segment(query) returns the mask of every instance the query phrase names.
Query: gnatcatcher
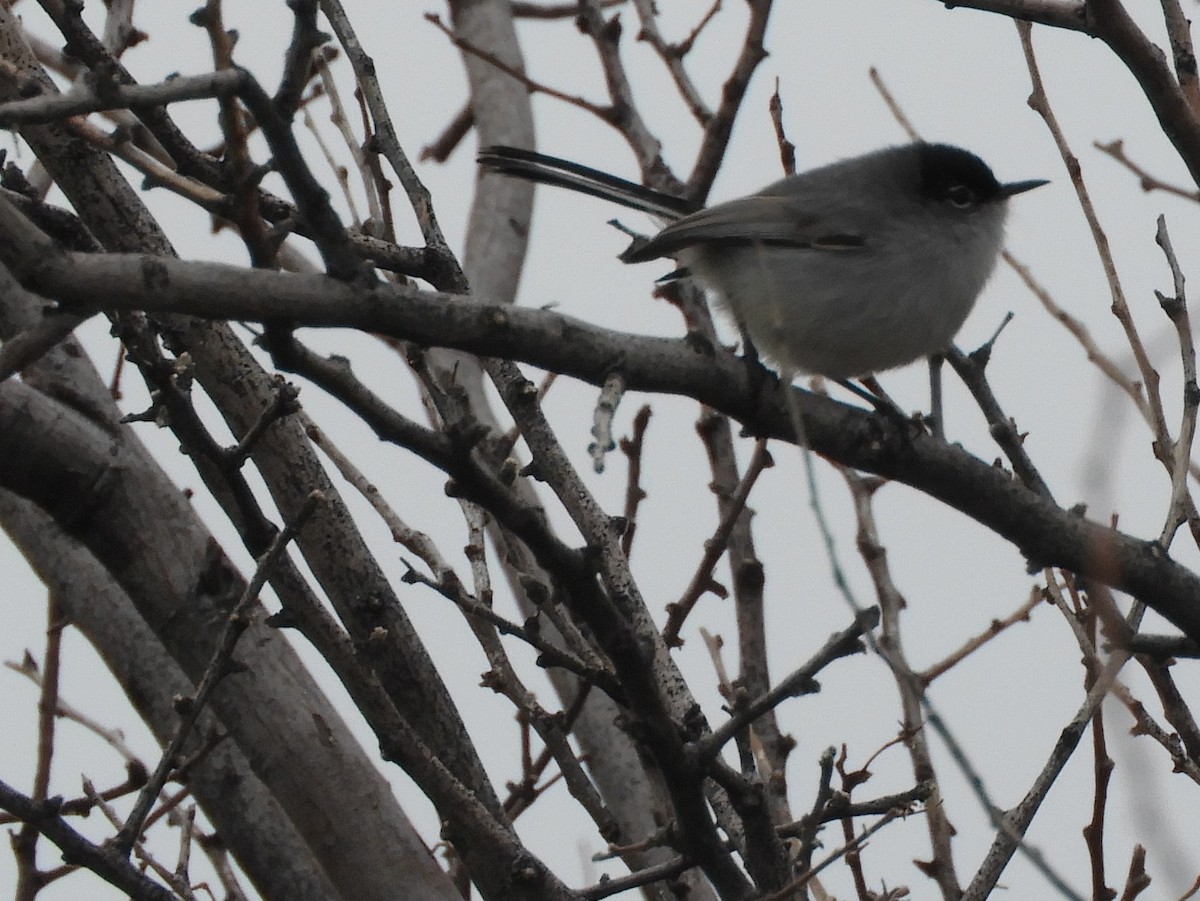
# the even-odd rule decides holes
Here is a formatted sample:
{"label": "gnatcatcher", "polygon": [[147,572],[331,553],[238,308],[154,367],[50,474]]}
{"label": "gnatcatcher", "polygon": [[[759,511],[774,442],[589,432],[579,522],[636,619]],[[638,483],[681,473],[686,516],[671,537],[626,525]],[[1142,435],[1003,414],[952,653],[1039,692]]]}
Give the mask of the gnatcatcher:
{"label": "gnatcatcher", "polygon": [[591,194],[673,221],[649,240],[636,242],[619,257],[627,264],[672,257],[683,268],[672,275],[694,275],[747,334],[758,350],[785,374],[811,373],[844,380],[890,369],[945,350],[965,320],[998,260],[1009,197],[1048,183],[1040,179],[1001,184],[983,161],[965,149],[943,144],[915,143],[883,149],[784,178],[751,195],[699,210],[689,202],[569,161],[515,148],[494,145],[480,150],[479,163],[486,169]]}

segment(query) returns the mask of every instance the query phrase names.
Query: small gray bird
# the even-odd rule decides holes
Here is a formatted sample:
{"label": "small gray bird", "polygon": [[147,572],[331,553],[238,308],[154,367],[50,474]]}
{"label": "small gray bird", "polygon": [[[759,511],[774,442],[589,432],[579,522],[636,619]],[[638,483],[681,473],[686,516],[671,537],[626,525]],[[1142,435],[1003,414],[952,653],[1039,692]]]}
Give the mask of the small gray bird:
{"label": "small gray bird", "polygon": [[595,195],[672,221],[653,237],[630,247],[620,258],[629,264],[670,257],[705,286],[765,356],[788,377],[800,371],[844,380],[890,369],[945,350],[965,320],[998,260],[1009,197],[1048,183],[1042,179],[1001,184],[982,160],[964,149],[944,144],[916,143],[883,149],[784,178],[751,195],[698,210],[689,202],[569,161],[511,147],[495,146],[482,149],[478,159],[484,169]]}

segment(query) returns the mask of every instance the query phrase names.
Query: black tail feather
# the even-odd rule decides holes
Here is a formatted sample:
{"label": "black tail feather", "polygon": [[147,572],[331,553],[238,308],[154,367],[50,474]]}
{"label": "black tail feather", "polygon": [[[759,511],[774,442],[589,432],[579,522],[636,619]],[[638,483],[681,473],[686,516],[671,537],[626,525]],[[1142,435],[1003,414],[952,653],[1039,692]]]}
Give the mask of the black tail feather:
{"label": "black tail feather", "polygon": [[674,220],[699,208],[693,202],[654,190],[583,165],[533,151],[508,146],[494,145],[480,149],[477,159],[480,165],[485,169],[535,182],[557,186],[609,200],[627,207]]}

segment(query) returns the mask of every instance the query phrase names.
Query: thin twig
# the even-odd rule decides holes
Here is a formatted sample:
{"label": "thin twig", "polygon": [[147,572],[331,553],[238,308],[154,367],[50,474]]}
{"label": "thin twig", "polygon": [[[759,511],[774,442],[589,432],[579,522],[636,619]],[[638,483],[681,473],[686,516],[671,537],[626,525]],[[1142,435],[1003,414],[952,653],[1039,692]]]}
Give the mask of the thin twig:
{"label": "thin twig", "polygon": [[811,866],[812,856],[817,846],[817,834],[822,821],[822,816],[833,794],[831,783],[834,769],[835,748],[829,746],[821,755],[819,762],[819,772],[818,785],[809,814],[800,821],[800,827],[796,835],[800,843],[800,849],[796,857],[797,869],[801,872],[807,871]]}
{"label": "thin twig", "polygon": [[839,859],[852,851],[861,850],[866,840],[897,818],[907,815],[907,808],[889,812],[853,839],[825,857],[822,861],[802,874],[778,892],[765,896],[763,901],[787,901],[793,897],[796,890],[802,888],[813,880],[820,872]]}
{"label": "thin twig", "polygon": [[625,530],[622,536],[622,549],[626,556],[630,556],[637,525],[637,512],[641,503],[647,496],[646,492],[641,486],[642,456],[645,436],[651,415],[651,406],[643,405],[634,416],[630,437],[620,439],[619,448],[629,461],[629,466],[623,512]]}
{"label": "thin twig", "polygon": [[1052,110],[1042,82],[1032,43],[1032,26],[1027,22],[1015,21],[1032,84],[1032,91],[1029,101],[1029,106],[1041,115],[1056,144],[1076,191],[1080,206],[1089,225],[1109,285],[1112,302],[1112,311],[1122,326],[1138,367],[1147,395],[1155,439],[1165,447],[1168,435],[1161,399],[1158,388],[1159,378],[1150,361],[1132,318],[1109,246],[1108,240],[1082,178],[1079,162],[1071,150]]}
{"label": "thin twig", "polygon": [[442,21],[440,15],[431,12],[425,14],[425,19],[446,36],[454,46],[465,52],[475,56],[493,66],[499,71],[519,81],[532,93],[540,93],[589,112],[605,121],[610,121],[612,117],[610,108],[599,105],[587,100],[580,96],[568,94],[532,78],[522,71],[506,63],[494,54],[460,37]]}
{"label": "thin twig", "polygon": [[490,605],[477,600],[458,582],[457,577],[450,573],[450,577],[442,581],[432,579],[409,567],[401,579],[408,584],[420,584],[431,588],[454,603],[466,613],[469,621],[473,618],[486,622],[500,632],[517,638],[539,651],[538,664],[544,667],[559,667],[572,673],[588,684],[595,684],[611,696],[619,698],[622,692],[611,671],[592,668],[567,651],[560,648],[535,630],[526,628],[510,621],[493,610]]}
{"label": "thin twig", "polygon": [[677,44],[668,44],[663,38],[658,27],[658,11],[653,0],[633,0],[640,22],[638,39],[650,44],[674,80],[676,87],[692,115],[703,128],[711,118],[712,113],[683,65],[683,59],[690,50],[697,36],[712,19],[721,6],[721,0],[716,0],[685,40]]}
{"label": "thin twig", "polygon": [[687,182],[687,196],[699,200],[707,196],[725,154],[736,116],[739,111],[752,77],[759,65],[766,57],[764,39],[774,0],[748,0],[749,18],[738,56],[731,73],[722,86],[720,103],[705,128],[701,147]]}
{"label": "thin twig", "polygon": [[313,492],[306,500],[292,523],[288,523],[276,536],[257,563],[256,570],[228,617],[216,648],[193,697],[181,703],[182,719],[174,737],[165,750],[157,768],[143,789],[128,818],[113,842],[114,846],[127,854],[136,841],[153,804],[173,769],[177,766],[177,758],[201,713],[211,693],[228,672],[234,648],[248,625],[247,614],[270,575],[275,563],[323,499],[319,492]]}
{"label": "thin twig", "polygon": [[1138,177],[1142,189],[1146,192],[1158,190],[1195,202],[1200,202],[1200,190],[1178,186],[1159,179],[1137,164],[1126,154],[1123,140],[1118,139],[1107,143],[1096,141],[1092,143],[1094,147],[1112,158]]}
{"label": "thin twig", "polygon": [[[515,0],[511,4],[511,11],[514,18],[523,18],[537,20],[544,20],[572,18],[578,15],[578,2],[552,3],[544,4],[533,2],[522,2],[522,0]],[[599,0],[601,8],[611,8],[625,4],[629,0]]]}
{"label": "thin twig", "polygon": [[447,574],[453,574],[453,569],[429,535],[407,524],[387,501],[380,490],[367,477],[305,412],[299,414],[307,436],[332,462],[339,472],[360,494],[372,507],[381,520],[388,526],[393,540],[421,559],[439,581],[444,581]]}
{"label": "thin twig", "polygon": [[[47,622],[44,671],[38,705],[38,731],[37,754],[31,799],[34,804],[44,804],[48,797],[55,743],[55,722],[58,705],[58,699],[64,608],[58,593],[51,590],[47,606]],[[12,836],[12,845],[17,864],[18,878],[14,897],[19,901],[31,901],[45,884],[47,876],[37,868],[37,848],[38,830],[31,822],[25,822],[17,833]]]}
{"label": "thin twig", "polygon": [[1146,851],[1142,845],[1136,844],[1133,849],[1124,888],[1118,901],[1132,901],[1143,891],[1151,884],[1151,878],[1145,871],[1145,863]]}
{"label": "thin twig", "polygon": [[660,190],[679,195],[681,186],[663,159],[661,143],[642,116],[634,101],[634,93],[622,58],[620,45],[621,23],[618,15],[605,19],[598,0],[580,0],[576,25],[593,43],[604,75],[609,101],[605,114],[606,121],[622,135],[634,153],[644,182]]}
{"label": "thin twig", "polygon": [[857,615],[851,625],[830,637],[823,647],[806,663],[792,672],[767,693],[749,702],[722,725],[696,743],[696,755],[703,760],[713,759],[726,742],[764,713],[791,697],[819,689],[814,677],[833,661],[851,654],[861,653],[864,649],[860,638],[879,623],[879,609],[872,607]]}
{"label": "thin twig", "polygon": [[920,141],[920,136],[887,86],[877,68],[872,65],[867,73],[873,85],[879,93],[894,118],[911,141]]}
{"label": "thin twig", "polygon": [[712,575],[713,568],[725,552],[729,538],[756,482],[763,470],[773,465],[765,440],[759,440],[744,474],[711,538],[704,543],[705,551],[689,583],[678,601],[668,605],[668,618],[663,630],[663,638],[669,647],[680,645],[679,633],[685,620],[705,592],[713,589],[714,583]]}
{"label": "thin twig", "polygon": [[1172,274],[1174,294],[1169,297],[1160,292],[1155,292],[1162,308],[1176,329],[1183,369],[1182,412],[1178,439],[1168,447],[1160,448],[1159,452],[1165,457],[1170,457],[1168,468],[1172,481],[1172,491],[1170,507],[1158,541],[1164,549],[1169,548],[1174,534],[1181,522],[1187,521],[1191,528],[1194,542],[1200,543],[1200,518],[1196,514],[1194,502],[1188,491],[1187,473],[1197,426],[1197,415],[1200,408],[1200,387],[1197,383],[1196,355],[1185,291],[1185,279],[1171,242],[1164,215],[1159,214],[1155,241],[1161,247]]}
{"label": "thin twig", "polygon": [[1009,460],[1014,472],[1026,487],[1052,500],[1054,496],[1024,447],[1024,436],[1019,433],[1013,419],[1005,414],[993,392],[985,374],[985,367],[992,345],[991,341],[967,356],[958,347],[951,345],[943,355],[969,390],[989,424],[989,432]]}
{"label": "thin twig", "polygon": [[1012,255],[1008,250],[1001,253],[1002,260],[1012,269],[1053,318],[1060,322],[1076,340],[1085,352],[1087,360],[1094,365],[1125,394],[1131,399],[1148,424],[1152,424],[1152,414],[1141,384],[1129,378],[1111,358],[1102,351],[1085,324],[1060,306],[1046,288],[1037,281],[1028,267]]}
{"label": "thin twig", "polygon": [[780,81],[776,77],[775,89],[770,99],[768,109],[775,133],[777,146],[779,150],[782,169],[785,175],[794,175],[796,171],[796,163],[795,144],[788,140],[783,122],[783,104],[780,92]]}
{"label": "thin twig", "polygon": [[900,618],[905,602],[891,575],[887,560],[887,553],[878,533],[872,503],[877,480],[866,478],[844,467],[837,467],[851,491],[858,526],[857,541],[858,550],[870,573],[881,613],[881,631],[874,648],[891,670],[900,695],[902,714],[902,731],[916,781],[931,782],[933,794],[926,810],[932,857],[923,869],[937,884],[944,898],[956,899],[960,889],[951,849],[951,839],[955,831],[942,800],[927,732],[922,727],[929,715],[923,704],[926,699],[924,687],[909,663],[901,639]]}
{"label": "thin twig", "polygon": [[[1107,886],[1105,867],[1105,844],[1104,839],[1110,786],[1115,763],[1108,754],[1104,718],[1104,710],[1102,706],[1096,709],[1091,718],[1091,726],[1093,758],[1093,786],[1092,819],[1082,830],[1088,852],[1092,881],[1092,898],[1112,898],[1113,891]],[[1086,665],[1085,686],[1090,689],[1102,675],[1102,663],[1094,657]],[[1089,639],[1095,645],[1098,616],[1093,612],[1088,618]]]}
{"label": "thin twig", "polygon": [[65,855],[138,901],[179,901],[174,893],[150,879],[111,845],[98,846],[77,832],[60,816],[52,802],[38,804],[0,780],[0,807],[19,817],[22,821],[34,824],[38,831],[62,850]]}
{"label": "thin twig", "polygon": [[1029,622],[1031,612],[1044,600],[1038,587],[1034,586],[1025,602],[1011,614],[1003,619],[993,619],[987,630],[969,639],[958,649],[939,662],[917,674],[918,679],[926,686],[1005,630],[1019,622]]}

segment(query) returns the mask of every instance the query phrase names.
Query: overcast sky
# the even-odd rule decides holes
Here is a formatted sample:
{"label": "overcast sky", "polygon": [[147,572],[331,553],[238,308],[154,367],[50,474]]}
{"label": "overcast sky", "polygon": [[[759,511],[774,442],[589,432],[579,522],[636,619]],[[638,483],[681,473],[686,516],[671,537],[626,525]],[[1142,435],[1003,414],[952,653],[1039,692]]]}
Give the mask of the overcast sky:
{"label": "overcast sky", "polygon": [[[963,145],[986,158],[1002,181],[1048,177],[1054,184],[1013,201],[1008,247],[1126,370],[1133,373],[1089,232],[1048,131],[1025,103],[1030,87],[1015,28],[1008,20],[927,0],[842,0],[778,3],[767,42],[771,55],[758,71],[712,197],[716,201],[752,191],[781,174],[766,103],[777,78],[801,169],[906,139],[867,76],[875,65],[923,137]],[[1123,531],[1156,537],[1167,507],[1169,480],[1149,454],[1150,435],[1129,407],[1113,397],[1083,353],[1008,270],[999,270],[959,337],[967,350],[989,338],[1009,310],[1016,316],[999,341],[988,374],[1060,503],[1085,502],[1098,521],[1117,511]],[[1154,239],[1156,215],[1164,212],[1181,255],[1200,240],[1195,204],[1161,194],[1150,195],[1091,143],[1121,138],[1141,165],[1165,179],[1186,185],[1187,176],[1130,76],[1098,41],[1038,27],[1035,42],[1051,101],[1083,169],[1134,314],[1163,374],[1168,420],[1175,428],[1180,399],[1178,350],[1151,291],[1172,286]],[[936,685],[932,698],[964,742],[998,804],[1009,807],[1023,795],[1082,696],[1078,648],[1056,611],[1042,606],[1031,624],[1017,628]],[[910,603],[904,619],[909,653],[918,666],[936,661],[1023,601],[1032,583],[1017,552],[981,527],[902,486],[892,485],[877,495],[879,524],[896,580]],[[541,191],[520,301],[623,330],[678,336],[678,316],[649,293],[662,265],[623,266],[614,258],[627,242],[605,223],[616,211],[600,201]],[[765,560],[773,674],[781,677],[850,620],[814,526],[798,451],[776,445],[776,462],[752,499],[760,554]],[[654,397],[644,508],[632,565],[654,610],[679,595],[715,522],[702,448],[694,438],[695,403]],[[465,103],[465,82],[456,52],[422,14],[447,11],[433,0],[344,0],[376,65],[405,148],[414,160]],[[1109,706],[1111,752],[1118,762],[1109,825],[1110,872],[1123,875],[1134,840],[1148,845],[1153,898],[1177,898],[1196,876],[1197,786],[1171,773],[1160,748],[1123,737],[1130,722],[1122,709]],[[850,661],[829,670],[822,694],[783,707],[784,726],[799,740],[789,768],[795,809],[808,808],[822,748],[845,741],[857,765],[896,733],[896,693],[881,662]],[[517,731],[504,704],[476,684],[486,665],[459,617],[428,592],[406,587],[399,592],[445,674],[497,782],[518,776]],[[366,430],[308,386],[301,398],[384,490],[457,560],[464,530],[441,498],[442,478],[397,450],[380,450]],[[1090,816],[1090,755],[1081,747],[1028,837],[1081,894],[1089,890],[1081,831]],[[212,65],[204,33],[186,23],[189,4],[144,4],[135,21],[150,37],[126,56],[125,63],[145,84]],[[561,89],[603,102],[603,77],[587,42],[568,21],[524,23],[521,32],[530,74]],[[532,848],[572,885],[586,886],[599,872],[586,858],[603,845],[563,793],[553,793],[518,826]],[[632,156],[616,135],[581,109],[535,97],[539,148],[636,178]],[[663,140],[666,160],[686,176],[700,136],[654,59],[634,44],[633,11],[627,10],[626,43],[642,113]],[[82,640],[72,635],[64,659],[63,698],[128,734],[152,762],[152,741]],[[0,542],[5,628],[0,630],[0,659],[43,653],[44,591],[12,548]],[[241,32],[237,60],[272,89],[292,20],[283,1],[225,5],[227,23]],[[0,670],[1,778],[27,791],[35,745],[36,691],[15,674]],[[245,250],[230,234],[211,235],[207,217],[159,191],[147,196],[182,257],[244,263]],[[460,248],[475,177],[473,135],[446,165],[419,164],[453,246]],[[925,827],[914,823],[882,832],[867,854],[871,874],[930,898],[933,890],[909,861],[927,856]],[[687,61],[708,101],[716,103],[745,20],[742,4],[728,2]],[[120,761],[75,727],[64,725],[54,791],[75,795],[81,770],[102,785],[121,780]],[[680,663],[716,722],[721,716],[699,626],[733,637],[731,609],[710,597],[697,610]],[[840,560],[860,601],[873,602],[869,579],[855,554],[851,511],[840,477],[818,463],[821,498],[835,524]],[[547,399],[547,413],[584,473],[594,389],[561,381]],[[313,335],[315,346],[351,356],[414,412],[412,386],[392,354],[355,335]],[[960,873],[973,873],[993,834],[939,751],[958,835],[955,846]],[[964,390],[949,378],[948,435],[987,461],[999,455]],[[170,433],[136,426],[181,486],[200,487]],[[901,790],[912,782],[907,757],[897,748],[880,758],[868,795]],[[885,387],[909,409],[928,403],[923,366],[887,374]],[[400,772],[388,773],[429,843],[437,840],[437,819]],[[588,482],[610,512],[621,511],[625,466],[614,456],[606,473]],[[1014,898],[1051,897],[1049,888],[1018,858],[1002,879]],[[200,144],[217,137],[213,103],[191,103],[176,113]],[[658,0],[668,38],[685,35],[702,3]],[[110,372],[116,352],[102,321],[81,330],[102,371]],[[118,897],[89,876],[75,876],[43,898]],[[195,501],[245,572],[248,561],[212,503]],[[381,525],[367,522],[396,581],[403,569]],[[1189,698],[1200,688],[1194,664],[1182,663],[1174,673]],[[627,397],[617,417],[620,435],[645,398]],[[850,892],[847,874],[835,867],[825,884],[842,898]],[[126,375],[128,409],[144,409],[145,393]],[[37,33],[52,37],[28,1],[20,6]],[[0,889],[14,879],[11,858],[0,853]],[[321,104],[312,109],[328,142],[336,141]],[[418,244],[418,230],[407,220],[400,239]],[[313,167],[326,178],[318,152],[306,141]],[[1162,41],[1161,27],[1146,17],[1152,38]],[[1179,560],[1198,562],[1180,541]]]}

